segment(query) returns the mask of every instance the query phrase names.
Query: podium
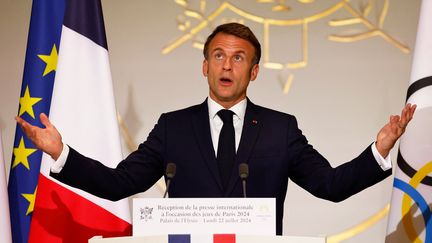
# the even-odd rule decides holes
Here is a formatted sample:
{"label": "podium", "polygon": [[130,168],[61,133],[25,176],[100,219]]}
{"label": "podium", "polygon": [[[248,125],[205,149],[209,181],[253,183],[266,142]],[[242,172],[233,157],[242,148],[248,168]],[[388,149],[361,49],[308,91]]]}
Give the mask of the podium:
{"label": "podium", "polygon": [[133,236],[127,237],[104,238],[97,236],[90,239],[88,243],[208,243],[219,242],[218,240],[225,237],[230,239],[226,242],[236,243],[325,243],[326,239],[322,237],[276,236],[276,211],[274,198],[186,198],[162,199],[136,198],[133,203]]}
{"label": "podium", "polygon": [[[236,235],[235,243],[289,243],[325,243],[326,239],[322,237],[310,237],[288,236],[256,236]],[[168,235],[162,236],[148,236],[126,237],[104,238],[98,236],[94,237],[89,240],[89,243],[168,243]],[[199,242],[202,243],[208,243],[206,242]],[[213,242],[212,240],[207,242]]]}

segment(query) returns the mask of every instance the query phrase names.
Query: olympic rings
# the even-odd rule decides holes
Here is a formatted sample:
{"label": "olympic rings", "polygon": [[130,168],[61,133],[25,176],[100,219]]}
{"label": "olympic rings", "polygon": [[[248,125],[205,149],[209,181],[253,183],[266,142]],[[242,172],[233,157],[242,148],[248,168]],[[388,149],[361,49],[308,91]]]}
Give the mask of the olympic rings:
{"label": "olympic rings", "polygon": [[[425,242],[429,243],[432,238],[432,231],[431,210],[429,206],[425,200],[417,190],[415,189],[427,175],[428,173],[432,172],[432,161],[421,168],[412,178],[409,183],[409,184],[399,179],[395,178],[394,185],[397,188],[401,190],[405,193],[403,197],[402,206],[402,215],[404,216],[409,213],[411,205],[411,199],[417,204],[421,211],[425,222],[426,233]],[[402,217],[402,222],[409,239],[415,243],[422,243],[418,236],[413,227],[412,221],[410,217]]]}

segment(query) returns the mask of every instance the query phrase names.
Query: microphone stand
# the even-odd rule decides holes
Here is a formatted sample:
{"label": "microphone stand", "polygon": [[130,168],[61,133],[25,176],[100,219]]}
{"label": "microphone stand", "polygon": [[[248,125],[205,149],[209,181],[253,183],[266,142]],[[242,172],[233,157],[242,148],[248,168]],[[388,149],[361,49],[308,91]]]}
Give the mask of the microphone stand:
{"label": "microphone stand", "polygon": [[176,173],[176,164],[172,163],[168,163],[166,169],[167,184],[166,189],[164,193],[163,198],[166,198],[169,188],[171,180],[172,180]]}
{"label": "microphone stand", "polygon": [[248,164],[244,163],[240,163],[242,164],[239,164],[239,175],[242,181],[243,193],[243,197],[246,198],[246,180],[248,176],[249,173]]}

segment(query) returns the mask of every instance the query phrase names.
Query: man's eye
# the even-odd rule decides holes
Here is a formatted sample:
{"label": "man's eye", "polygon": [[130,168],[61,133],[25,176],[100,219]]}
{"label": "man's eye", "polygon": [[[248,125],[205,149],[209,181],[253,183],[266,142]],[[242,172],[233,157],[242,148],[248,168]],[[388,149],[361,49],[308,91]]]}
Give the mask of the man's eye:
{"label": "man's eye", "polygon": [[234,55],[234,60],[237,61],[241,61],[243,59],[240,55],[236,55],[235,57]]}
{"label": "man's eye", "polygon": [[214,58],[215,56],[215,59],[219,60],[223,59],[223,55],[218,53],[216,54],[215,54]]}

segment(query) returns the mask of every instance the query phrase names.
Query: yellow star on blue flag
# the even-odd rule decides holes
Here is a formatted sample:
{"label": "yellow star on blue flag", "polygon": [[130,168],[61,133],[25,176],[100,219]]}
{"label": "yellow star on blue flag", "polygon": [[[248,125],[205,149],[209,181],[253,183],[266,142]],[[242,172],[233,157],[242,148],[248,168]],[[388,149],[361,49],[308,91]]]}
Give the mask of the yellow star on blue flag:
{"label": "yellow star on blue flag", "polygon": [[26,112],[34,119],[35,117],[33,107],[35,104],[42,100],[42,98],[36,97],[31,97],[30,94],[29,87],[27,86],[25,91],[23,97],[21,97],[19,101],[20,105],[19,116],[20,116]]}
{"label": "yellow star on blue flag", "polygon": [[56,70],[58,57],[57,49],[55,44],[54,44],[51,51],[50,55],[38,55],[39,58],[43,60],[46,64],[45,70],[44,71],[43,76],[45,76],[51,72]]}
{"label": "yellow star on blue flag", "polygon": [[20,164],[22,164],[28,170],[30,170],[29,162],[27,157],[34,153],[38,149],[26,148],[24,142],[24,138],[22,137],[21,139],[18,147],[13,149],[14,159],[12,166],[12,168],[14,168]]}
{"label": "yellow star on blue flag", "polygon": [[26,212],[26,215],[28,215],[33,212],[35,204],[36,195],[37,191],[37,186],[35,190],[33,193],[29,194],[24,194],[23,192],[22,196],[29,202],[29,205]]}

